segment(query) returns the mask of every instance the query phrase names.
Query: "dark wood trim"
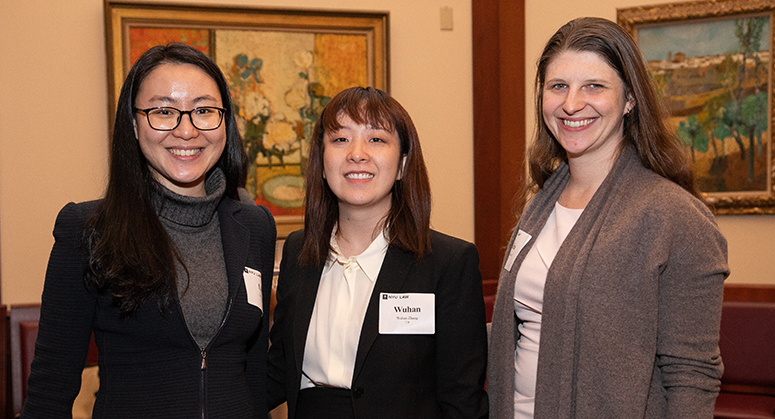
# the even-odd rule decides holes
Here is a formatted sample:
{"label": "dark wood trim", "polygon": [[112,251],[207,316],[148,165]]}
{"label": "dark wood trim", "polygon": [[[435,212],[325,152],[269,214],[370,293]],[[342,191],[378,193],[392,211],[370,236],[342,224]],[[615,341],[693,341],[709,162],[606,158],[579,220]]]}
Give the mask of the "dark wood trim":
{"label": "dark wood trim", "polygon": [[[745,385],[725,384],[722,383],[720,391],[723,393],[737,393],[757,395],[764,395],[775,396],[775,388],[766,386]],[[722,359],[723,361],[723,354]]]}
{"label": "dark wood trim", "polygon": [[[775,285],[759,285],[737,284],[727,284],[724,288],[724,301],[749,302],[762,302],[775,303]],[[483,291],[484,295],[494,295],[497,291],[497,280],[483,280]]]}
{"label": "dark wood trim", "polygon": [[475,242],[480,252],[480,263],[486,292],[494,289],[511,232],[516,223],[516,216],[524,203],[516,200],[521,186],[524,172],[525,138],[525,17],[523,0],[475,0],[472,4],[474,150],[475,222]]}
{"label": "dark wood trim", "polygon": [[768,302],[775,303],[775,285],[759,285],[737,284],[726,284],[724,287],[724,301],[757,302]]}

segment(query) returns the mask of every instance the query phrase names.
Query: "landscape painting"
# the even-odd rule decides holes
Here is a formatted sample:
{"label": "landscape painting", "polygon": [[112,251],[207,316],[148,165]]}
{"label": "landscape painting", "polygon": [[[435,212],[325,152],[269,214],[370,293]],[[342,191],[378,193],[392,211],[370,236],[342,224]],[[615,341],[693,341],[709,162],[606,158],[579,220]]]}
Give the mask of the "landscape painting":
{"label": "landscape painting", "polygon": [[[692,161],[697,186],[718,214],[775,213],[773,195],[772,110],[772,80],[771,27],[773,14],[771,10],[728,16],[714,14],[692,18],[691,13],[700,14],[697,3],[678,3],[669,5],[619,10],[619,23],[630,30],[641,50],[653,81],[668,109],[670,127],[686,149]],[[675,20],[683,6],[688,15]]]}
{"label": "landscape painting", "polygon": [[768,163],[770,152],[768,118],[770,58],[769,43],[769,16],[755,16],[751,17],[645,28],[638,29],[637,38],[651,74],[666,101],[670,115],[670,124],[683,144],[690,149],[698,187],[706,193],[725,193],[766,192],[768,187]]}

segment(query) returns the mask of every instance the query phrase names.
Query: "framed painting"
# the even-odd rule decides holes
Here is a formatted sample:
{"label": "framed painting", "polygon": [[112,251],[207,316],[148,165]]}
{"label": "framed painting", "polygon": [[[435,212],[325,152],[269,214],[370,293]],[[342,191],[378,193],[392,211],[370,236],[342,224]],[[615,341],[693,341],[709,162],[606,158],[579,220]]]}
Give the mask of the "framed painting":
{"label": "framed painting", "polygon": [[388,56],[388,14],[380,12],[345,12],[208,6],[105,0],[105,14],[108,73],[109,118],[111,126],[121,86],[135,60],[148,48],[170,42],[186,43],[208,54],[221,68],[230,86],[234,111],[249,163],[246,188],[257,204],[268,206],[277,221],[278,237],[283,238],[290,232],[303,227],[304,201],[304,178],[310,136],[319,113],[331,97],[343,89],[354,86],[370,86],[389,91]]}
{"label": "framed painting", "polygon": [[669,112],[669,123],[691,156],[698,187],[717,214],[775,214],[775,171],[773,167],[772,110],[773,89],[772,28],[775,9],[775,0],[700,0],[687,2],[617,9],[617,22],[629,31],[639,45],[655,84],[661,93]]}

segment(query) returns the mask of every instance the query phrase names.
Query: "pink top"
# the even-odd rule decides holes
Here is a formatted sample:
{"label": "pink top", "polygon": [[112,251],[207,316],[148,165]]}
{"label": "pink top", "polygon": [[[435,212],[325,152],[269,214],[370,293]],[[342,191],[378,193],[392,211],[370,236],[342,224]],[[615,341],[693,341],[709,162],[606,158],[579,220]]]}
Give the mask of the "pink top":
{"label": "pink top", "polygon": [[554,208],[535,243],[526,256],[516,277],[514,293],[514,310],[520,322],[518,327],[521,335],[516,344],[515,357],[515,419],[533,419],[535,393],[544,287],[548,271],[560,247],[582,213],[584,209],[568,209],[556,203]]}

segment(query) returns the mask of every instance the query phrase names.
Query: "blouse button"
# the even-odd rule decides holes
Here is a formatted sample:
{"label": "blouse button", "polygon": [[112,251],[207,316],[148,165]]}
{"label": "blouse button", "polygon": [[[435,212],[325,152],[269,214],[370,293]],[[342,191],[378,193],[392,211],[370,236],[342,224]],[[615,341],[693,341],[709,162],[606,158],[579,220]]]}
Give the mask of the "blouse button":
{"label": "blouse button", "polygon": [[353,389],[353,395],[356,399],[362,397],[364,393],[364,389],[360,387],[356,387],[358,388]]}

